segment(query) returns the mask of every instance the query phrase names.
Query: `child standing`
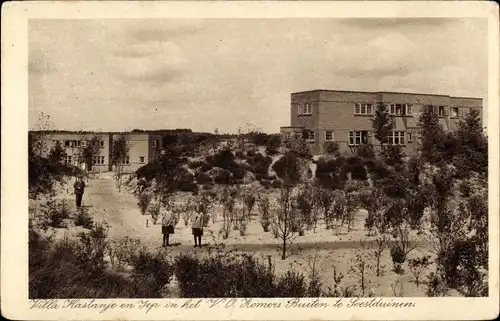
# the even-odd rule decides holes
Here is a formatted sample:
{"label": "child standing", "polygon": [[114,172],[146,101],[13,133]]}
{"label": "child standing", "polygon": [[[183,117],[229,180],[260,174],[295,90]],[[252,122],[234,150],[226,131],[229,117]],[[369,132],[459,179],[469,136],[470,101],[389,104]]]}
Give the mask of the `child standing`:
{"label": "child standing", "polygon": [[197,211],[194,218],[193,217],[192,226],[192,233],[194,237],[194,241],[195,243],[194,247],[201,247],[201,238],[203,234],[203,218],[202,214]]}
{"label": "child standing", "polygon": [[162,220],[162,226],[163,242],[162,247],[166,247],[170,246],[169,241],[169,236],[170,234],[174,234],[174,218],[173,213],[169,210],[165,208],[165,211]]}

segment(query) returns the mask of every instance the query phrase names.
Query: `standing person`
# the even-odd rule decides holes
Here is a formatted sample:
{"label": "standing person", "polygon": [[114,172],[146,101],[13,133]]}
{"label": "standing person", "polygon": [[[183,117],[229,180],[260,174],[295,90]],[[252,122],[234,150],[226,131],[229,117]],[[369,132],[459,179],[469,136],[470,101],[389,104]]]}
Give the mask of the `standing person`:
{"label": "standing person", "polygon": [[195,216],[193,219],[192,224],[192,233],[194,237],[194,241],[195,243],[194,247],[201,247],[201,238],[203,234],[203,218],[202,214],[198,211],[196,211]]}
{"label": "standing person", "polygon": [[74,184],[74,193],[76,196],[76,204],[77,208],[80,208],[81,206],[83,196],[85,187],[85,184],[82,176],[79,176],[77,180]]}
{"label": "standing person", "polygon": [[169,236],[170,234],[174,234],[174,217],[172,212],[166,208],[162,219],[162,226],[163,242],[162,247],[168,247],[170,246],[169,241]]}

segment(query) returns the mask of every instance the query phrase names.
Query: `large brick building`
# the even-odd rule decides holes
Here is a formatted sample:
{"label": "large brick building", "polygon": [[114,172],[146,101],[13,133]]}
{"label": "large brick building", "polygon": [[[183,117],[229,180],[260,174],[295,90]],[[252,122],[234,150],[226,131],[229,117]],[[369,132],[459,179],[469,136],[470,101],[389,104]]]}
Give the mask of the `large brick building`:
{"label": "large brick building", "polygon": [[432,107],[439,117],[439,121],[445,130],[453,130],[457,127],[459,118],[463,117],[473,109],[479,110],[482,120],[482,112],[483,102],[481,98],[455,97],[444,95],[386,92],[369,92],[322,90],[313,90],[301,92],[292,93],[290,106],[291,118],[290,126],[282,127],[280,131],[285,138],[304,133],[306,139],[309,143],[313,154],[322,154],[325,141],[335,141],[339,146],[340,152],[353,152],[359,145],[370,144],[376,147],[380,145],[373,135],[372,121],[376,108],[379,104],[385,104],[394,122],[394,131],[390,138],[390,143],[402,145],[405,153],[409,154],[416,149],[419,136],[418,118],[423,108]]}
{"label": "large brick building", "polygon": [[[115,132],[84,132],[62,131],[45,131],[40,133],[42,133],[47,146],[46,151],[50,150],[54,146],[58,143],[63,147],[67,155],[64,162],[77,166],[83,166],[81,157],[82,149],[88,141],[95,137],[99,140],[100,151],[94,158],[92,168],[92,172],[102,172],[115,170],[110,158],[112,143],[121,133]],[[160,154],[162,150],[162,132],[131,132],[127,136],[129,151],[129,157],[125,160],[123,172],[133,172]]]}

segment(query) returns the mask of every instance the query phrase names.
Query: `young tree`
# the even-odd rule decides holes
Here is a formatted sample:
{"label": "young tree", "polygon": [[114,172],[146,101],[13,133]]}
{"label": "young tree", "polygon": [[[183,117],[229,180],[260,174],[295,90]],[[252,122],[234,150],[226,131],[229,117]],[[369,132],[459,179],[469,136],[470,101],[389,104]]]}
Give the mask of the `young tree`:
{"label": "young tree", "polygon": [[473,110],[464,118],[466,119],[460,121],[456,134],[457,134],[458,146],[456,150],[456,155],[454,163],[458,170],[456,171],[464,177],[468,176],[471,172],[476,172],[483,175],[488,172],[488,142],[482,128],[479,110]]}
{"label": "young tree", "polygon": [[117,186],[119,191],[121,191],[122,178],[124,166],[129,157],[129,145],[128,143],[129,137],[127,133],[120,133],[117,138],[113,140],[111,151],[111,163],[115,166],[117,173]]}
{"label": "young tree", "polygon": [[421,276],[426,269],[427,269],[431,262],[430,260],[430,256],[425,256],[415,259],[411,259],[408,261],[408,265],[411,272],[415,279],[417,287],[419,287],[420,283]]}
{"label": "young tree", "polygon": [[83,161],[84,162],[86,166],[85,167],[87,171],[91,171],[94,160],[100,152],[100,142],[101,140],[99,136],[95,135],[89,140],[88,139],[82,149],[81,154]]}
{"label": "young tree", "polygon": [[418,126],[422,132],[420,132],[421,140],[419,147],[420,155],[424,161],[434,164],[441,162],[442,158],[441,152],[443,145],[445,134],[443,127],[439,124],[439,120],[437,115],[431,106],[425,106],[418,121]]}
{"label": "young tree", "polygon": [[298,234],[293,230],[293,226],[296,214],[293,207],[293,189],[290,185],[286,185],[280,190],[280,194],[278,200],[277,214],[274,218],[272,223],[274,228],[281,243],[278,245],[281,250],[282,254],[281,259],[286,260],[287,252],[291,243],[294,241]]}
{"label": "young tree", "polygon": [[303,234],[303,226],[306,225],[307,229],[311,229],[313,225],[313,219],[312,215],[314,202],[313,204],[312,187],[308,184],[304,184],[299,187],[298,194],[295,200],[295,206],[298,211],[299,215],[297,225],[298,223],[299,232]]}
{"label": "young tree", "polygon": [[269,198],[266,195],[260,194],[257,200],[258,207],[260,214],[260,222],[263,228],[264,232],[268,232],[269,231],[269,227],[271,224],[270,202]]}
{"label": "young tree", "polygon": [[391,117],[388,112],[385,104],[379,104],[376,109],[374,117],[372,121],[372,126],[375,133],[374,134],[375,138],[379,141],[383,150],[388,141],[388,138],[392,131],[394,127],[393,119]]}

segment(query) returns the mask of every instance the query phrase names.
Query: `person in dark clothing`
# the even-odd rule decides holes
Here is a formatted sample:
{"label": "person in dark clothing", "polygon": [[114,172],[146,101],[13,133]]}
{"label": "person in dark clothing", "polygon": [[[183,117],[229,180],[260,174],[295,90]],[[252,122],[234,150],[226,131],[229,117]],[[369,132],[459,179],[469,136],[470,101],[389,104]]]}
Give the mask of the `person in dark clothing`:
{"label": "person in dark clothing", "polygon": [[83,177],[80,176],[76,182],[74,184],[74,191],[76,198],[76,204],[77,208],[80,208],[81,206],[83,196],[85,187],[85,184],[83,180]]}

